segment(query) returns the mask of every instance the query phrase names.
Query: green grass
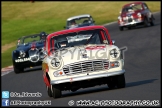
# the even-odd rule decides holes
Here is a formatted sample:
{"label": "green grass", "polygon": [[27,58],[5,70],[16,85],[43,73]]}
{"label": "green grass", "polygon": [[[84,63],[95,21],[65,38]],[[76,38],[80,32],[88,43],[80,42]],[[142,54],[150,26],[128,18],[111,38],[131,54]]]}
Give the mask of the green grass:
{"label": "green grass", "polygon": [[1,59],[2,57],[1,62],[1,67],[6,67],[12,65],[12,52],[16,47],[15,46],[9,49],[3,53],[2,52]]}
{"label": "green grass", "polygon": [[[2,7],[1,10],[1,23],[2,31],[1,35],[2,45],[8,44],[14,41],[23,36],[38,33],[42,31],[49,33],[64,29],[63,26],[65,26],[67,18],[73,16],[83,14],[91,14],[96,22],[97,25],[101,25],[109,22],[116,21],[122,6],[129,2],[113,2],[105,1],[99,2],[101,1],[87,2],[79,2],[81,1],[73,2],[75,1],[69,2],[58,2],[54,1],[44,2],[39,2],[37,1],[33,3],[29,2],[25,2],[19,1],[11,2],[7,1],[7,2],[4,1],[0,3]],[[154,12],[160,11],[161,8],[160,1],[156,2],[157,1],[153,2],[154,1],[150,2],[146,2],[148,5],[151,11]],[[9,57],[5,56],[8,55],[8,56],[11,54],[12,48],[10,49],[4,53],[2,53],[2,61],[6,61],[7,62],[3,64],[13,65],[8,61],[11,61]],[[4,66],[6,65],[2,65],[2,67]]]}

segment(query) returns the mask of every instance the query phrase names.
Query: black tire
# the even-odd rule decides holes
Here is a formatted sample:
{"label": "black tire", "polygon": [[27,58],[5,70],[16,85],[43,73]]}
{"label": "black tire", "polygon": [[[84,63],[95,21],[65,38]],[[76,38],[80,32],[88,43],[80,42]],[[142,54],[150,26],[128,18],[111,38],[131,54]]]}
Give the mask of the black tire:
{"label": "black tire", "polygon": [[116,86],[116,77],[114,76],[110,77],[109,77],[107,81],[107,86],[108,84],[109,89],[114,89]]}
{"label": "black tire", "polygon": [[147,27],[149,26],[149,23],[147,18],[145,18],[144,21],[144,26]]}
{"label": "black tire", "polygon": [[154,26],[154,19],[152,17],[151,20],[150,25],[153,26]]}
{"label": "black tire", "polygon": [[14,65],[13,68],[14,66],[14,71],[16,74],[20,73],[24,71],[24,68],[22,67],[18,68],[18,67]]}
{"label": "black tire", "polygon": [[122,31],[123,31],[124,28],[123,27],[119,27],[119,30]]}
{"label": "black tire", "polygon": [[52,97],[52,93],[51,88],[50,89],[47,85],[46,87],[47,89],[47,93],[49,97]]}
{"label": "black tire", "polygon": [[61,91],[59,85],[53,85],[52,88],[52,94],[53,98],[60,98],[62,94],[61,95]]}
{"label": "black tire", "polygon": [[123,73],[122,75],[120,75],[116,76],[116,79],[117,83],[116,84],[118,88],[124,88],[125,86],[125,77]]}
{"label": "black tire", "polygon": [[132,27],[128,27],[129,31]]}

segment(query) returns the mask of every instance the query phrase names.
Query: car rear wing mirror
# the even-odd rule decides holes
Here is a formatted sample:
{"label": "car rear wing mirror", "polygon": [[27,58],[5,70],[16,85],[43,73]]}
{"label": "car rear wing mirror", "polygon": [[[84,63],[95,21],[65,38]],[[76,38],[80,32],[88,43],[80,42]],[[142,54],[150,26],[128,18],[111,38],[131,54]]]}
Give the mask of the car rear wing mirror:
{"label": "car rear wing mirror", "polygon": [[17,42],[17,45],[21,45],[20,44],[21,39],[19,38]]}

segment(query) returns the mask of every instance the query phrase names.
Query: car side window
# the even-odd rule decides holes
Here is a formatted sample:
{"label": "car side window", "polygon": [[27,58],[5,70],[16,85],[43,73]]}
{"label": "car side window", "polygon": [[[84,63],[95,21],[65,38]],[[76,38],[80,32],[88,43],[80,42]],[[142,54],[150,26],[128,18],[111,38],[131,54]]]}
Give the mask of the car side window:
{"label": "car side window", "polygon": [[148,6],[144,3],[143,5],[144,9],[148,9]]}
{"label": "car side window", "polygon": [[123,7],[122,12],[128,12],[128,8],[124,8]]}

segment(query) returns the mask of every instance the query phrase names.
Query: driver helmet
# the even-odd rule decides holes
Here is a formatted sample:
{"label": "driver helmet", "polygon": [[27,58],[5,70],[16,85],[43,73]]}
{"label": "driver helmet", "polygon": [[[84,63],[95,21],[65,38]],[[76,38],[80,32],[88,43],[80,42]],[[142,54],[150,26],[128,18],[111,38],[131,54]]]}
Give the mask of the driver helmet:
{"label": "driver helmet", "polygon": [[44,32],[41,32],[40,34],[41,36],[45,36],[48,35]]}
{"label": "driver helmet", "polygon": [[46,38],[48,34],[44,33],[46,32],[41,32],[40,35],[42,40],[46,40],[44,39]]}

